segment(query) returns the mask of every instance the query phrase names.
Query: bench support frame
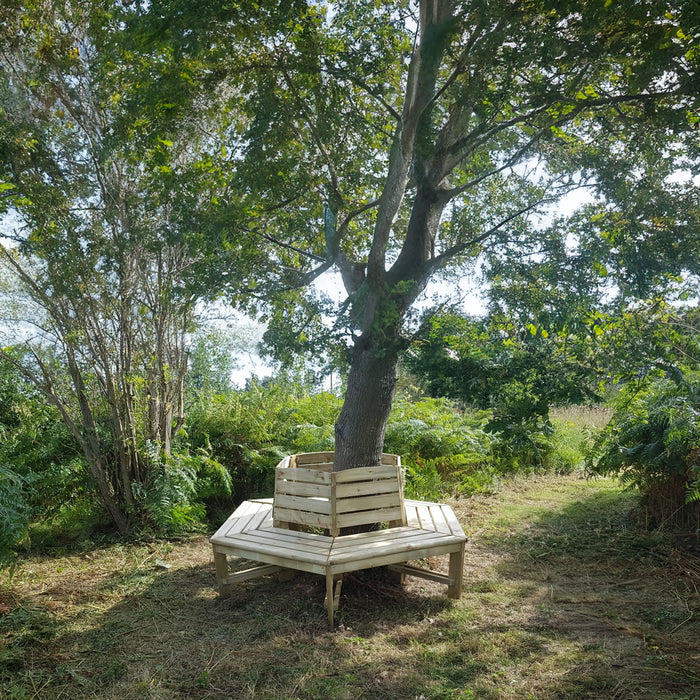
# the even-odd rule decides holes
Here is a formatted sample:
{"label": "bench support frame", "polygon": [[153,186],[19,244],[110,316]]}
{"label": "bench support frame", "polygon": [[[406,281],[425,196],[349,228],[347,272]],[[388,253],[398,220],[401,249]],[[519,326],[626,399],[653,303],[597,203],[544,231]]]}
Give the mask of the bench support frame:
{"label": "bench support frame", "polygon": [[[408,500],[404,500],[399,457],[392,455],[383,455],[383,467],[332,472],[332,453],[312,453],[285,458],[278,466],[274,499],[259,499],[242,503],[211,539],[218,586],[221,595],[229,595],[233,584],[271,574],[288,579],[298,570],[326,576],[325,604],[331,626],[340,602],[343,573],[379,566],[386,566],[398,573],[401,581],[407,576],[415,576],[447,585],[447,597],[455,599],[461,596],[466,537],[451,508],[445,504]],[[448,574],[411,565],[409,561],[449,553]],[[229,573],[227,559],[230,555],[261,563],[257,566]],[[383,523],[385,528],[345,535],[346,528]]]}

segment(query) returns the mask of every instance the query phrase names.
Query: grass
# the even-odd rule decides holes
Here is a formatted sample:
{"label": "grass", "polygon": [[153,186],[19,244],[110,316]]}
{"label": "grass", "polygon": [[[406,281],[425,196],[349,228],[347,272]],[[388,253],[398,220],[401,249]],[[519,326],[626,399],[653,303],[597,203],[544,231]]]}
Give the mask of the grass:
{"label": "grass", "polygon": [[584,428],[595,429],[600,429],[605,427],[612,416],[612,407],[601,405],[584,406],[574,405],[551,408],[550,415],[554,423],[570,423]]}
{"label": "grass", "polygon": [[237,585],[231,598],[221,599],[215,594],[213,563],[206,538],[109,546],[51,556],[27,556],[12,581],[0,586],[0,698],[131,698],[408,699],[616,699],[695,700],[700,697],[700,559],[674,547],[672,540],[635,530],[626,517],[635,499],[611,480],[588,481],[576,473],[513,480],[496,493],[453,502],[469,537],[464,596],[457,602],[446,600],[443,586],[412,578],[400,589],[380,570],[355,573],[346,579],[336,629],[328,629],[323,603],[324,587],[322,578],[301,574],[290,582],[260,579]]}

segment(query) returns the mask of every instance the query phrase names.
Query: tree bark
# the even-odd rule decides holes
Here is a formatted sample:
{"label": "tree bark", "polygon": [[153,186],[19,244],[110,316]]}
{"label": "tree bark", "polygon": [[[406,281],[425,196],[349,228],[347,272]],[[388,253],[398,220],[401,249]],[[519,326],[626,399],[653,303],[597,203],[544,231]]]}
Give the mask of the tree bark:
{"label": "tree bark", "polygon": [[374,466],[381,464],[385,433],[395,389],[398,354],[396,350],[384,348],[369,338],[361,336],[355,345],[343,407],[335,428],[335,453],[334,470],[339,471],[351,468]]}

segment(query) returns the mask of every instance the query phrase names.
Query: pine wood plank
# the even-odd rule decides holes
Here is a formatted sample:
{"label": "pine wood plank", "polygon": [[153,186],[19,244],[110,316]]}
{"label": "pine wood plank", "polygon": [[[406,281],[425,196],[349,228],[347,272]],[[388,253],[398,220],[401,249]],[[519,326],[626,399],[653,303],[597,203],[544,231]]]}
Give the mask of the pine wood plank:
{"label": "pine wood plank", "polygon": [[331,511],[331,503],[329,499],[325,498],[292,496],[284,494],[278,493],[276,497],[275,509],[275,517],[279,517],[278,512],[282,509],[288,509],[320,514],[330,515]]}
{"label": "pine wood plank", "polygon": [[231,521],[226,533],[235,533],[240,532],[247,528],[250,522],[261,509],[265,509],[268,507],[260,503],[249,502],[244,502],[238,510],[242,511],[240,516]]}
{"label": "pine wood plank", "polygon": [[404,501],[404,510],[406,518],[406,524],[411,527],[420,528],[420,523],[417,513],[417,509],[407,501]]}
{"label": "pine wood plank", "polygon": [[357,468],[355,469],[349,469],[338,472],[334,472],[335,478],[337,484],[350,482],[363,481],[367,481],[385,479],[396,478],[398,471],[396,466],[390,465],[382,465],[384,466]]}
{"label": "pine wood plank", "polygon": [[288,480],[279,482],[276,488],[276,495],[281,493],[289,495],[313,497],[312,496],[330,498],[330,489],[328,484],[318,483],[312,483]]}
{"label": "pine wood plank", "polygon": [[276,565],[267,564],[254,567],[245,570],[229,573],[227,581],[228,584],[244,581],[279,572],[282,568]]}
{"label": "pine wood plank", "polygon": [[276,565],[282,567],[321,575],[325,575],[327,567],[326,563],[319,563],[318,561],[297,559],[291,557],[287,555],[280,555],[266,551],[254,552],[241,548],[230,547],[226,552],[232,555],[264,563]]}
{"label": "pine wood plank", "polygon": [[464,542],[460,549],[456,552],[450,554],[449,569],[450,584],[448,586],[448,598],[457,599],[461,596],[462,590],[462,585],[465,550]]}
{"label": "pine wood plank", "polygon": [[429,509],[435,530],[447,534],[452,534],[452,531],[445,517],[442,507],[438,504],[429,507]]}
{"label": "pine wood plank", "polygon": [[421,529],[435,530],[434,525],[428,506],[424,504],[421,504],[417,506],[418,517],[420,522]]}
{"label": "pine wood plank", "polygon": [[279,468],[276,472],[276,478],[283,479],[289,481],[304,481],[312,483],[322,483],[331,484],[331,472],[321,471],[317,471],[312,469],[302,468]]}
{"label": "pine wood plank", "polygon": [[442,554],[447,554],[454,550],[455,544],[450,545],[432,546],[403,551],[388,551],[376,556],[368,556],[361,559],[354,559],[348,556],[343,560],[336,560],[332,558],[329,562],[329,567],[333,573],[342,573],[380,566],[386,566],[412,560],[420,559],[431,556],[438,556]]}
{"label": "pine wood plank", "polygon": [[282,508],[276,508],[274,514],[275,521],[277,521],[330,529],[332,522],[330,515],[325,514],[311,513],[298,510],[293,510]]}
{"label": "pine wood plank", "polygon": [[303,453],[296,455],[296,461],[297,465],[315,464],[324,463],[333,463],[334,457],[334,452],[318,452],[314,453]]}
{"label": "pine wood plank", "polygon": [[454,513],[453,509],[449,506],[443,504],[442,510],[445,518],[453,534],[461,536],[466,537],[462,527]]}
{"label": "pine wood plank", "polygon": [[292,562],[291,568],[295,568],[293,563],[297,561],[313,563],[323,565],[327,563],[329,547],[325,549],[318,549],[301,546],[299,542],[291,542],[280,540],[275,541],[265,540],[255,536],[255,532],[233,538],[225,546],[234,549],[247,552],[246,557],[253,560],[268,561],[267,559],[258,559],[263,556],[274,556],[280,559],[284,558],[286,562]]}
{"label": "pine wood plank", "polygon": [[310,533],[303,533],[286,530],[261,530],[254,533],[250,533],[263,547],[267,544],[274,546],[279,543],[284,544],[289,547],[301,549],[305,551],[324,552],[328,553],[332,546],[332,538]]}
{"label": "pine wood plank", "polygon": [[226,554],[215,547],[213,550],[217,582],[220,594],[224,595],[229,592],[228,581],[228,566]]}
{"label": "pine wood plank", "polygon": [[389,566],[390,569],[406,575],[423,578],[425,579],[447,584],[451,583],[452,579],[446,574],[432,570],[419,567],[403,563],[405,564],[394,564]]}
{"label": "pine wood plank", "polygon": [[250,521],[247,529],[252,530],[260,529],[264,524],[269,523],[268,527],[272,525],[272,508],[268,507],[260,510],[253,517]]}
{"label": "pine wood plank", "polygon": [[400,507],[396,506],[373,511],[355,512],[340,514],[336,515],[336,525],[338,528],[351,527],[395,520],[399,519],[403,516]]}
{"label": "pine wood plank", "polygon": [[[336,498],[336,513],[341,514],[359,511],[370,511],[374,510],[381,511],[382,509],[400,507],[400,500],[397,493],[389,493],[369,496],[362,496],[344,499],[340,499]],[[376,522],[381,522],[382,518],[378,518]]]}
{"label": "pine wood plank", "polygon": [[360,549],[367,544],[378,540],[387,542],[398,541],[410,538],[425,536],[427,532],[429,537],[431,532],[409,527],[399,527],[390,529],[356,533],[351,535],[343,535],[334,539],[333,547],[334,551],[344,549]]}
{"label": "pine wood plank", "polygon": [[361,546],[339,549],[333,547],[331,551],[331,558],[334,563],[352,559],[362,559],[379,556],[392,552],[411,552],[417,549],[425,549],[434,546],[452,546],[453,549],[460,546],[461,542],[450,537],[424,531],[427,534],[388,541],[379,539],[363,542]]}
{"label": "pine wood plank", "polygon": [[355,483],[351,482],[347,483],[338,483],[336,486],[336,498],[349,498],[364,495],[370,495],[386,493],[397,493],[398,498],[398,484],[396,480],[390,479],[384,479],[376,481],[362,481]]}

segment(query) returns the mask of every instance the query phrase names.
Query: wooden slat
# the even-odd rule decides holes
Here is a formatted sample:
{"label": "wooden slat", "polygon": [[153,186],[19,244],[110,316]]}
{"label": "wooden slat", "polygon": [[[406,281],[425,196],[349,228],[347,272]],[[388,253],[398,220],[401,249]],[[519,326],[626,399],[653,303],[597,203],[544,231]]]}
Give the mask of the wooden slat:
{"label": "wooden slat", "polygon": [[320,471],[304,468],[280,468],[276,470],[276,480],[300,481],[312,483],[322,483],[331,484],[331,472]]}
{"label": "wooden slat", "polygon": [[408,503],[407,501],[404,501],[404,510],[406,517],[406,524],[409,526],[419,528],[420,524],[418,517],[416,508]]}
{"label": "wooden slat", "polygon": [[442,508],[443,514],[451,530],[452,534],[464,537],[467,539],[462,527],[450,506],[443,506]]}
{"label": "wooden slat", "polygon": [[287,553],[277,553],[264,550],[257,551],[247,546],[239,546],[235,543],[225,548],[226,553],[231,555],[278,566],[318,574],[325,575],[327,568],[327,563],[319,557],[315,559],[312,557],[307,560],[298,557]]}
{"label": "wooden slat", "polygon": [[341,560],[337,560],[332,555],[328,567],[332,573],[340,573],[400,563],[453,552],[458,545],[452,544],[430,544],[423,547],[417,546],[413,549],[401,550],[388,550],[376,556],[355,557],[347,556]]}
{"label": "wooden slat", "polygon": [[432,548],[447,546],[453,550],[460,547],[462,543],[453,538],[425,531],[426,535],[406,538],[398,540],[385,541],[379,540],[372,542],[363,543],[362,547],[355,547],[339,549],[333,548],[331,552],[331,558],[333,563],[349,560],[359,560],[373,558],[394,552],[411,553],[417,550],[428,551]]}
{"label": "wooden slat", "polygon": [[331,526],[331,519],[330,515],[319,514],[281,508],[275,509],[275,520],[279,521],[329,529]]}
{"label": "wooden slat", "polygon": [[274,510],[275,518],[279,518],[279,513],[280,509],[291,509],[306,512],[330,515],[331,511],[331,503],[329,499],[312,497],[290,496],[279,492],[276,496]]}
{"label": "wooden slat", "polygon": [[298,496],[319,497],[330,498],[330,487],[328,484],[303,482],[287,480],[280,480],[276,486],[276,495],[283,494]]}
{"label": "wooden slat", "polygon": [[[400,499],[398,493],[389,493],[376,495],[341,499],[336,498],[336,513],[342,514],[351,512],[377,510],[396,507],[400,507]],[[376,521],[382,522],[381,518]]]}
{"label": "wooden slat", "polygon": [[325,471],[329,473],[333,471],[334,463],[323,461],[325,462],[313,463],[307,463],[303,464],[303,468],[307,469]]}
{"label": "wooden slat", "polygon": [[240,550],[244,550],[256,555],[249,557],[255,559],[260,555],[272,555],[285,558],[292,561],[302,561],[318,563],[326,563],[330,546],[323,548],[312,548],[302,545],[299,541],[278,539],[273,540],[260,536],[264,533],[247,533],[243,535],[232,538],[230,545]]}
{"label": "wooden slat", "polygon": [[350,535],[345,535],[334,539],[333,546],[333,551],[339,551],[345,549],[359,549],[373,542],[395,542],[399,547],[402,540],[429,535],[429,531],[423,531],[407,527],[399,527],[391,529],[357,533]]}
{"label": "wooden slat", "polygon": [[251,502],[246,502],[247,506],[243,514],[231,521],[230,525],[226,531],[226,534],[240,532],[246,529],[249,525],[251,521],[261,509],[267,510],[270,507]]}
{"label": "wooden slat", "polygon": [[388,521],[400,519],[402,515],[401,509],[397,507],[378,510],[346,513],[337,515],[336,522],[337,527],[342,528]]}
{"label": "wooden slat", "polygon": [[296,455],[296,461],[297,465],[316,464],[327,462],[333,463],[334,459],[334,452],[319,452],[315,453],[303,453]]}
{"label": "wooden slat", "polygon": [[383,479],[378,481],[362,481],[355,483],[339,483],[336,487],[336,498],[344,498],[362,495],[371,495],[383,493],[398,492],[398,484],[396,480],[392,479]]}
{"label": "wooden slat", "polygon": [[422,504],[417,506],[417,511],[421,529],[435,530],[434,525],[432,518],[430,514],[430,509],[426,505]]}
{"label": "wooden slat", "polygon": [[[302,453],[295,456],[297,465],[310,464],[316,464],[324,462],[334,463],[334,452],[318,452],[316,453]],[[384,453],[382,456],[382,464],[401,465],[400,456],[392,454]]]}
{"label": "wooden slat", "polygon": [[357,481],[367,481],[377,479],[383,479],[396,478],[398,472],[396,466],[388,465],[382,465],[384,466],[357,468],[355,469],[348,469],[338,472],[334,472],[335,478],[337,484]]}
{"label": "wooden slat", "polygon": [[439,532],[447,534],[452,534],[452,531],[445,517],[445,513],[442,507],[437,505],[430,508],[431,513],[435,528]]}
{"label": "wooden slat", "polygon": [[407,564],[395,564],[389,566],[389,569],[395,571],[411,576],[419,577],[425,579],[447,584],[451,584],[452,580],[448,575],[432,570],[422,568]]}
{"label": "wooden slat", "polygon": [[297,547],[304,550],[315,551],[323,551],[328,552],[333,543],[331,538],[326,536],[310,533],[280,529],[271,530],[268,529],[256,531],[255,538],[262,543],[267,542],[273,545],[278,542],[282,542],[286,543],[291,547]]}
{"label": "wooden slat", "polygon": [[244,581],[279,572],[281,567],[274,565],[267,564],[232,573],[228,575],[226,583],[230,584],[233,583]]}
{"label": "wooden slat", "polygon": [[249,530],[259,529],[267,520],[271,523],[272,517],[272,508],[268,507],[262,509],[256,513],[250,521],[247,528]]}

